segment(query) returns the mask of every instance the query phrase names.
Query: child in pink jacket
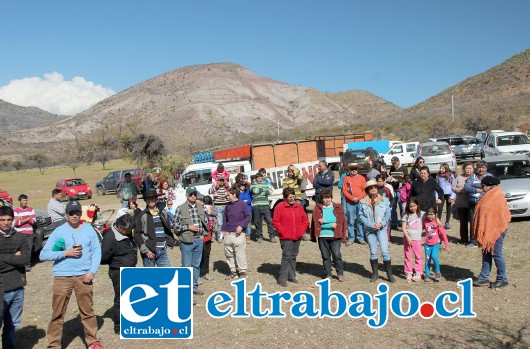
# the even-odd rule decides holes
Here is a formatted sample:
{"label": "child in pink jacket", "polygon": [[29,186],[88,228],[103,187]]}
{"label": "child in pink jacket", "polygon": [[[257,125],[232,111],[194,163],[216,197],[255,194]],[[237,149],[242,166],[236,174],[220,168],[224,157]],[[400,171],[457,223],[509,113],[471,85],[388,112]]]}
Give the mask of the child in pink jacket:
{"label": "child in pink jacket", "polygon": [[430,282],[430,265],[431,259],[434,263],[435,275],[434,281],[438,282],[441,278],[439,258],[440,247],[441,243],[440,236],[441,234],[447,251],[450,252],[450,249],[446,233],[443,226],[437,216],[437,212],[436,208],[432,207],[427,210],[425,218],[423,221],[423,228],[425,232],[424,242],[424,246],[426,258],[425,259],[425,265],[424,282]]}

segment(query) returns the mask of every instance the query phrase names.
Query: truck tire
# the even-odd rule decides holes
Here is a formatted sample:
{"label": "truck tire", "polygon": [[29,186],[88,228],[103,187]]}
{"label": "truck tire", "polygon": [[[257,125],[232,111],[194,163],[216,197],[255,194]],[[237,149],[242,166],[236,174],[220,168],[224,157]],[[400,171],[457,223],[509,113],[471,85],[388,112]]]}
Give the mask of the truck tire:
{"label": "truck tire", "polygon": [[44,245],[44,233],[45,229],[41,227],[42,228],[37,228],[34,233],[34,241],[33,248],[35,253],[37,253],[41,250]]}
{"label": "truck tire", "polygon": [[105,195],[105,191],[102,186],[98,186],[97,189],[97,195],[100,196]]}

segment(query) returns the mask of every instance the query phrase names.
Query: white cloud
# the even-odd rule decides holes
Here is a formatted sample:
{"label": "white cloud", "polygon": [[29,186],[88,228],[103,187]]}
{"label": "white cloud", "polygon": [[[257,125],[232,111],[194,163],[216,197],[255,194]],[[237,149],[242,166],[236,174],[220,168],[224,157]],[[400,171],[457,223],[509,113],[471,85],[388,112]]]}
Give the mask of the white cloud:
{"label": "white cloud", "polygon": [[0,87],[0,98],[10,103],[22,106],[35,106],[52,113],[63,115],[73,115],[89,108],[104,99],[115,94],[113,90],[94,83],[78,76],[69,81],[64,79],[63,75],[57,72],[44,74],[44,78],[38,77],[31,77],[9,81],[11,82],[7,85]]}

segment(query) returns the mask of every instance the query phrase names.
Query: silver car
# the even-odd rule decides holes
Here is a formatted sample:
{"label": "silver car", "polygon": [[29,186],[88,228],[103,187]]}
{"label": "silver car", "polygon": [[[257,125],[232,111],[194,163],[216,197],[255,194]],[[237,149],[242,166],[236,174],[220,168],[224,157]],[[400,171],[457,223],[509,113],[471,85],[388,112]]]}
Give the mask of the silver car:
{"label": "silver car", "polygon": [[457,165],[457,160],[454,152],[450,145],[446,142],[440,141],[442,142],[437,141],[435,142],[431,142],[423,143],[419,144],[417,149],[416,158],[421,157],[425,160],[425,164],[429,169],[431,174],[438,174],[441,163],[447,163],[452,173],[456,173]]}
{"label": "silver car", "polygon": [[508,204],[512,217],[526,217],[530,216],[530,158],[526,155],[503,155],[488,157],[484,159],[487,163],[489,172],[493,175],[501,180],[501,186]]}

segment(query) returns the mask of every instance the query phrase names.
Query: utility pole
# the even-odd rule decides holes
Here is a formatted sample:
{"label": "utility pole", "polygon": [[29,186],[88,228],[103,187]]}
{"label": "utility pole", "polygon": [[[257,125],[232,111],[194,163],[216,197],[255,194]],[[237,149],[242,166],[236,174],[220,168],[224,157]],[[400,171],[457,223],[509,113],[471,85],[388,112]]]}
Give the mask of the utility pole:
{"label": "utility pole", "polygon": [[452,95],[452,118],[453,124],[454,122],[454,95]]}

